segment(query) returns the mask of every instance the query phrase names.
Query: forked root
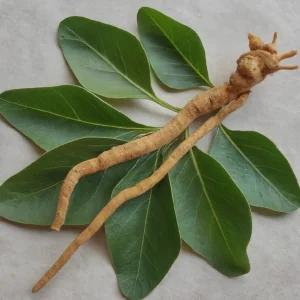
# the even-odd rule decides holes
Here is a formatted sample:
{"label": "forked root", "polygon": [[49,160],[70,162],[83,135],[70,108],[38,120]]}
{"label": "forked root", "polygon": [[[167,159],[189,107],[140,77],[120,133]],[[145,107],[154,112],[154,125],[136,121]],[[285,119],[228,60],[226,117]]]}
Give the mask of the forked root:
{"label": "forked root", "polygon": [[36,293],[48,283],[51,279],[67,262],[78,248],[92,237],[101,227],[114,211],[128,200],[138,197],[152,188],[168,174],[168,173],[177,163],[196,143],[202,137],[220,124],[228,115],[242,106],[248,98],[249,93],[245,93],[236,100],[233,101],[221,110],[214,116],[209,119],[198,129],[185,140],[173,151],[162,165],[149,177],[132,187],[126,189],[122,191],[111,200],[101,211],[90,224],[67,248],[56,262],[45,274],[32,289],[32,292]]}
{"label": "forked root", "polygon": [[83,176],[100,171],[125,161],[135,158],[153,151],[171,142],[178,136],[197,118],[201,115],[215,110],[224,106],[217,114],[209,119],[174,150],[163,164],[148,178],[133,186],[122,191],[109,202],[82,233],[72,242],[52,267],[46,273],[33,288],[33,292],[39,291],[66,263],[78,248],[92,237],[117,208],[127,201],[144,193],[156,185],[196,143],[203,136],[217,126],[231,113],[243,105],[249,95],[251,88],[264,80],[266,76],[280,70],[294,70],[299,66],[282,66],[278,64],[282,60],[292,57],[297,54],[294,50],[278,55],[276,46],[277,34],[276,32],[271,43],[266,45],[258,36],[249,33],[249,47],[251,51],[241,55],[237,62],[237,70],[231,74],[229,82],[221,86],[213,88],[197,96],[188,103],[169,124],[152,134],[116,147],[104,152],[96,158],[82,163],[74,167],[68,175],[62,187],[58,204],[57,213],[52,228],[58,231],[64,223],[71,194],[79,179]]}
{"label": "forked root", "polygon": [[112,166],[154,151],[169,143],[177,137],[197,118],[201,115],[215,110],[226,105],[231,101],[238,98],[242,94],[250,91],[252,87],[264,80],[267,75],[272,74],[280,70],[295,70],[299,66],[282,66],[277,63],[287,58],[293,57],[298,52],[294,50],[278,55],[276,46],[277,34],[275,32],[271,43],[266,44],[258,37],[253,34],[249,34],[249,47],[251,51],[241,55],[239,59],[236,71],[232,73],[228,82],[221,86],[213,88],[203,93],[198,95],[187,104],[166,126],[151,134],[116,147],[104,152],[96,158],[82,163],[74,167],[69,173],[63,185],[61,190],[57,208],[57,212],[51,228],[58,231],[64,223],[71,195],[79,179],[85,175],[94,173],[103,170]]}
{"label": "forked root", "polygon": [[[293,57],[298,54],[296,50],[292,50],[290,51],[289,51],[277,56],[277,61],[279,62],[285,59]],[[283,70],[295,70],[299,68],[299,66],[297,65],[286,66],[278,65],[276,71]]]}

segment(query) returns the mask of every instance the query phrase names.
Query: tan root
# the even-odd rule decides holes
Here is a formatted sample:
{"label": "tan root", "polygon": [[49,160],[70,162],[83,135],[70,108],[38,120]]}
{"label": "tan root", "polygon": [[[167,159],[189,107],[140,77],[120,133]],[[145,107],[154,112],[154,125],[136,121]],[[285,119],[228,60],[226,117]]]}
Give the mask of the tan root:
{"label": "tan root", "polygon": [[176,148],[162,165],[148,178],[133,186],[122,191],[108,203],[85,230],[72,242],[57,261],[33,288],[33,292],[39,291],[64,265],[78,248],[93,236],[117,208],[127,201],[144,193],[156,185],[196,143],[202,137],[217,126],[231,113],[243,105],[247,98],[252,87],[264,80],[266,76],[280,70],[294,70],[299,66],[280,66],[279,62],[287,58],[293,57],[297,52],[293,50],[277,56],[276,42],[277,36],[275,32],[272,43],[266,44],[258,37],[252,34],[248,35],[250,52],[241,55],[237,62],[237,70],[230,76],[230,80],[221,86],[213,88],[193,98],[166,126],[151,134],[141,138],[113,148],[90,160],[80,163],[69,172],[62,187],[59,198],[56,216],[52,225],[52,229],[59,230],[64,223],[71,194],[80,178],[86,175],[101,171],[119,163],[147,154],[169,143],[177,137],[197,118],[201,115],[223,107],[218,113],[207,121]]}

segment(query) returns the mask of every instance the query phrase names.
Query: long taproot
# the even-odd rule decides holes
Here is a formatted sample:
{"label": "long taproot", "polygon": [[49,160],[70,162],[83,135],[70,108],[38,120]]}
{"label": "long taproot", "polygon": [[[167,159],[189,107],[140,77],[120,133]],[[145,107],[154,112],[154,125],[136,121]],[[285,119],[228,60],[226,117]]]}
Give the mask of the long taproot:
{"label": "long taproot", "polygon": [[128,160],[133,159],[153,151],[169,143],[183,132],[195,119],[204,114],[215,110],[227,104],[231,101],[238,98],[242,94],[250,91],[252,87],[264,80],[267,75],[274,73],[280,70],[293,70],[298,68],[298,66],[280,66],[279,62],[284,59],[294,56],[297,52],[294,50],[278,55],[276,47],[277,33],[275,33],[271,44],[266,44],[258,37],[252,34],[248,34],[250,52],[241,55],[237,62],[237,68],[235,72],[231,74],[229,82],[221,86],[213,88],[203,93],[198,95],[189,102],[167,125],[156,132],[144,137],[113,148],[103,153],[96,158],[81,163],[73,168],[67,176],[62,186],[59,198],[56,215],[51,228],[58,231],[61,227],[64,224],[71,194],[80,178],[86,175],[101,171],[112,166]]}

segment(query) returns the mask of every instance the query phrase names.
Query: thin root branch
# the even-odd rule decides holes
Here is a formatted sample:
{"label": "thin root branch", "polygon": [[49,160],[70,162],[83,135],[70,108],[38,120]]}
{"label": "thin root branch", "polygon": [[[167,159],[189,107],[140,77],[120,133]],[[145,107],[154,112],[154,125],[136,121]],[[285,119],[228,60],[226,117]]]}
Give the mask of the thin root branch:
{"label": "thin root branch", "polygon": [[276,43],[278,36],[277,32],[275,32],[273,36],[272,44],[275,45],[276,45]]}
{"label": "thin root branch", "polygon": [[299,66],[298,65],[284,66],[279,65],[277,69],[278,70],[295,70],[299,68]]}
{"label": "thin root branch", "polygon": [[279,62],[285,59],[290,58],[296,55],[297,55],[297,51],[296,50],[292,50],[290,51],[289,51],[277,56],[277,61]]}

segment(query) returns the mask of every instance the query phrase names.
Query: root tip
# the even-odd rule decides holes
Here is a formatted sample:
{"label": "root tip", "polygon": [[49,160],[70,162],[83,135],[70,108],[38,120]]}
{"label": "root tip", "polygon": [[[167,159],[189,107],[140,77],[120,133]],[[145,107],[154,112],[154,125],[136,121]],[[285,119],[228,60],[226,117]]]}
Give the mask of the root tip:
{"label": "root tip", "polygon": [[274,32],[272,43],[274,45],[275,44],[278,37],[278,33],[276,32]]}
{"label": "root tip", "polygon": [[60,231],[61,227],[61,225],[56,224],[52,224],[51,227],[51,229],[57,231],[57,232]]}
{"label": "root tip", "polygon": [[37,293],[40,289],[36,284],[32,289],[32,293]]}
{"label": "root tip", "polygon": [[61,217],[61,216],[58,212],[57,214],[51,225],[51,229],[56,231],[60,231],[61,228],[64,224],[65,219]]}

